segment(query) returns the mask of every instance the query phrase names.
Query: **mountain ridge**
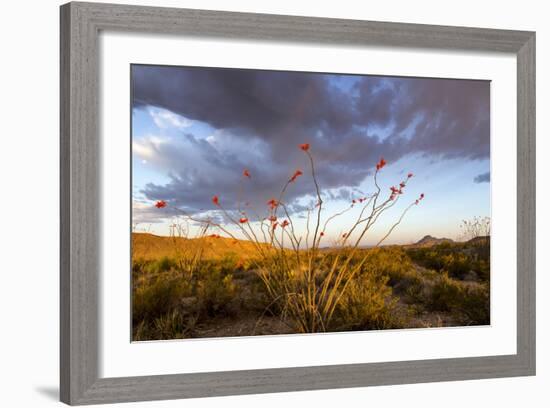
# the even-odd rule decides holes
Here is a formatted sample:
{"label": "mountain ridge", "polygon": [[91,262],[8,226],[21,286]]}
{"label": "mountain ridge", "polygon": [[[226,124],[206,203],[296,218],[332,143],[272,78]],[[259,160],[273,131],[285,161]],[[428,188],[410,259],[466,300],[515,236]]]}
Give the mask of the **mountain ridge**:
{"label": "mountain ridge", "polygon": [[428,247],[438,245],[444,243],[454,243],[453,239],[442,237],[444,238],[439,238],[432,236],[428,234],[415,243],[410,246],[423,247]]}

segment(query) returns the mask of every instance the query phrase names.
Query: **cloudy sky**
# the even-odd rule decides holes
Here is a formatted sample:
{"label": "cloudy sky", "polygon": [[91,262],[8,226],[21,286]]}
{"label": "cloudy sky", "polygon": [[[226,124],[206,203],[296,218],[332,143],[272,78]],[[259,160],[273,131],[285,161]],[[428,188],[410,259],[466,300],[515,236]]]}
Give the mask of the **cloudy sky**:
{"label": "cloudy sky", "polygon": [[[460,220],[490,214],[490,82],[484,81],[368,76],[229,69],[132,65],[133,222],[140,229],[167,236],[174,216],[174,208],[180,208],[199,217],[220,217],[210,199],[217,194],[227,210],[236,210],[238,201],[248,203],[248,218],[255,220],[254,212],[265,216],[267,200],[277,196],[285,182],[298,168],[305,173],[287,190],[286,199],[301,232],[305,229],[305,209],[315,203],[314,190],[307,157],[297,146],[309,142],[325,204],[324,217],[350,206],[352,199],[366,196],[375,191],[372,176],[377,161],[382,157],[389,163],[378,175],[384,196],[410,172],[414,174],[399,202],[378,223],[364,243],[371,244],[390,227],[406,206],[422,193],[427,197],[420,205],[414,207],[386,243],[411,243],[427,234],[458,238]],[[328,229],[327,241],[336,238],[351,225],[356,214],[353,208]],[[159,210],[152,206],[156,200],[166,200],[169,207]],[[243,169],[250,171],[251,178],[243,178]]]}

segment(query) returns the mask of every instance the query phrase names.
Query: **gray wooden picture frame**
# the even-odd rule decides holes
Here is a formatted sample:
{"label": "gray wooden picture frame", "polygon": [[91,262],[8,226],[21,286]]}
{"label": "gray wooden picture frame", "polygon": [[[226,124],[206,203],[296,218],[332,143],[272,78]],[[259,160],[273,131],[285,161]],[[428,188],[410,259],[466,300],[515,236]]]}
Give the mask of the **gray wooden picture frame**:
{"label": "gray wooden picture frame", "polygon": [[[534,375],[535,371],[535,36],[534,32],[287,16],[77,2],[61,6],[61,95],[60,122],[61,224],[60,389],[61,401],[70,404],[87,404],[307,390]],[[100,188],[99,165],[101,161],[99,145],[99,73],[98,36],[101,30],[278,41],[341,44],[359,46],[371,45],[513,53],[517,59],[517,354],[513,355],[272,369],[117,378],[100,378],[98,368],[99,291],[100,245],[99,206]]]}

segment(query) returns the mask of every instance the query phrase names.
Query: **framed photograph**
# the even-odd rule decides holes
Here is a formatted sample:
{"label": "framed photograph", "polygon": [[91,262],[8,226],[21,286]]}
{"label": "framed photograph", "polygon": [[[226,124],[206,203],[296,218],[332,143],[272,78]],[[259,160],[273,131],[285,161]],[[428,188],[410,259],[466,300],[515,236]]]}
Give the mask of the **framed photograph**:
{"label": "framed photograph", "polygon": [[535,375],[535,34],[531,32],[87,3],[69,3],[61,7],[61,401],[72,405]]}

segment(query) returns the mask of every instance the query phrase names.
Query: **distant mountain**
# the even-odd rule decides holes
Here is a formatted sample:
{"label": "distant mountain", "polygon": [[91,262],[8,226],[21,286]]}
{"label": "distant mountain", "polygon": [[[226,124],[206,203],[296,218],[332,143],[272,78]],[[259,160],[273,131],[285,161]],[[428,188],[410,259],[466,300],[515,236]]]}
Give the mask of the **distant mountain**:
{"label": "distant mountain", "polygon": [[411,246],[422,247],[429,247],[437,245],[444,243],[453,243],[455,242],[451,239],[447,238],[437,238],[430,235],[427,235]]}

